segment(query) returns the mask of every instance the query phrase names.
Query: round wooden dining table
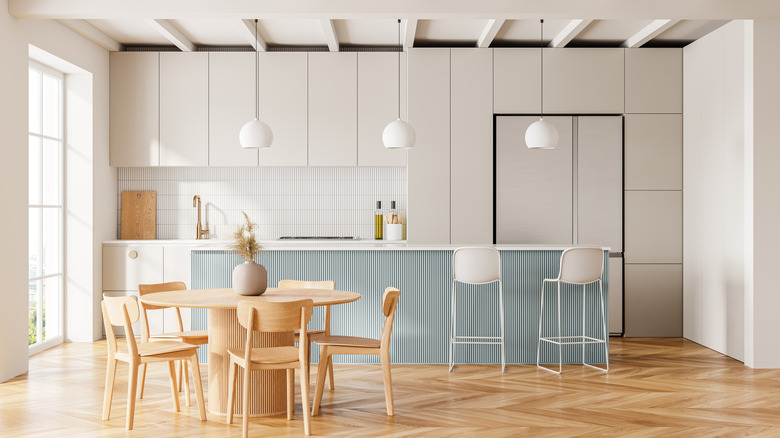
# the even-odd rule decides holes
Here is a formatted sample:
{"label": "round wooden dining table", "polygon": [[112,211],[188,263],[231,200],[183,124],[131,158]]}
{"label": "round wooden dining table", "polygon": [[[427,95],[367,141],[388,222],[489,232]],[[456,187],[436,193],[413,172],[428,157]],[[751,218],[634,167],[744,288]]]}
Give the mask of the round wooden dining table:
{"label": "round wooden dining table", "polygon": [[[158,306],[208,309],[208,409],[212,414],[226,415],[227,406],[229,360],[227,349],[244,349],[247,330],[239,325],[236,311],[239,301],[291,301],[303,299],[312,299],[315,306],[337,305],[353,302],[362,297],[359,293],[346,291],[317,289],[288,289],[268,288],[261,296],[244,296],[236,294],[231,288],[224,289],[199,289],[159,292],[146,294],[139,298],[144,303]],[[286,412],[286,378],[285,370],[264,371],[250,372],[250,387],[249,416],[277,415]],[[255,347],[265,347],[293,345],[293,332],[271,333],[261,333],[255,332],[253,342]],[[234,411],[238,416],[244,413],[240,395],[234,402]],[[239,395],[243,377],[243,372],[238,372],[236,381]]]}

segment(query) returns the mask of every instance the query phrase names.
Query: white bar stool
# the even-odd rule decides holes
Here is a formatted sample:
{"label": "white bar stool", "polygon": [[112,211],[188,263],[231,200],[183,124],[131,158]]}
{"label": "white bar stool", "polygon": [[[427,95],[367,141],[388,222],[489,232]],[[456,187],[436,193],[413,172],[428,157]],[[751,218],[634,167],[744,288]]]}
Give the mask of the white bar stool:
{"label": "white bar stool", "polygon": [[[504,324],[503,294],[502,287],[500,254],[497,249],[490,247],[469,247],[456,249],[453,253],[453,277],[452,286],[450,339],[449,352],[449,371],[451,372],[454,366],[454,344],[481,344],[500,345],[501,351],[502,374],[505,369]],[[457,336],[456,331],[456,282],[471,284],[486,284],[498,281],[499,289],[500,337],[472,336]]]}
{"label": "white bar stool", "polygon": [[[582,345],[582,359],[583,365],[603,371],[609,371],[609,365],[602,281],[602,276],[604,260],[604,253],[601,247],[580,247],[567,249],[561,254],[559,274],[556,279],[544,279],[542,284],[541,303],[539,323],[539,341],[537,351],[537,367],[559,374],[562,370],[562,345]],[[561,336],[561,307],[560,302],[561,283],[582,285],[583,302],[582,315],[582,335],[568,336]],[[599,339],[585,335],[586,320],[585,316],[585,299],[586,285],[598,281],[603,338]],[[544,303],[545,287],[548,282],[557,283],[557,336],[551,337],[542,337],[542,328],[544,312]],[[542,342],[558,345],[559,367],[558,371],[540,365],[540,351]],[[597,367],[585,362],[585,344],[604,344],[606,368]]]}

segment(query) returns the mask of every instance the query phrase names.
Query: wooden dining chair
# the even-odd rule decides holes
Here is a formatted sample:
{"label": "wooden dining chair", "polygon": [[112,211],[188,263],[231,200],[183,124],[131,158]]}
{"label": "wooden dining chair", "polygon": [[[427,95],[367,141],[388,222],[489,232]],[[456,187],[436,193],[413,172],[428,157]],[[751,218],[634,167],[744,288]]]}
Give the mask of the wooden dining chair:
{"label": "wooden dining chair", "polygon": [[[208,334],[207,330],[184,331],[180,308],[174,307],[177,319],[178,331],[160,334],[150,335],[150,331],[147,311],[152,310],[160,310],[168,308],[164,306],[157,306],[146,304],[141,301],[142,317],[142,342],[146,342],[164,340],[173,340],[196,346],[208,344]],[[143,296],[150,293],[170,291],[187,290],[186,283],[178,281],[156,284],[138,284],[139,296]],[[189,375],[187,361],[181,361],[177,380],[178,390],[181,392],[183,386],[185,395],[185,405],[190,407]],[[139,395],[139,399],[143,399],[146,370],[146,364],[143,364],[141,368]]]}
{"label": "wooden dining chair", "polygon": [[[312,281],[292,280],[286,279],[279,281],[279,289],[316,289],[335,290],[335,281]],[[323,329],[308,330],[310,343],[316,341],[320,335],[330,335],[331,306],[327,305],[324,310]],[[334,382],[333,365],[331,361],[328,363],[329,389],[334,390]],[[295,342],[299,342],[299,332],[295,331]],[[310,348],[307,354],[310,358]]]}
{"label": "wooden dining chair", "polygon": [[[196,353],[197,346],[175,341],[150,342],[137,344],[132,326],[140,317],[139,305],[135,297],[109,297],[104,295],[102,310],[108,345],[108,358],[102,420],[107,421],[110,416],[117,361],[128,362],[129,369],[126,429],[132,431],[134,418],[135,402],[139,366],[153,362],[168,362],[174,409],[179,412],[179,401],[176,380],[174,361],[185,360],[190,363],[193,377],[201,421],[206,421],[206,414],[198,361]],[[114,325],[124,327],[126,338],[126,347],[119,347],[113,328]]]}
{"label": "wooden dining chair", "polygon": [[[318,338],[316,343],[321,346],[320,359],[320,365],[325,360],[330,364],[332,354],[379,355],[383,373],[385,397],[387,413],[390,417],[394,414],[389,350],[391,333],[397,305],[400,295],[400,290],[392,287],[387,287],[384,293],[382,303],[382,309],[385,319],[380,338],[379,340],[359,337],[324,335]],[[316,415],[319,411],[324,385],[326,367],[318,366],[318,370],[312,414]]]}
{"label": "wooden dining chair", "polygon": [[[233,417],[237,367],[242,367],[244,371],[243,379],[242,402],[243,411],[242,436],[248,438],[248,412],[250,384],[250,370],[272,370],[287,369],[287,420],[292,419],[294,408],[294,369],[300,369],[300,380],[302,407],[304,418],[304,433],[310,436],[309,387],[308,359],[307,352],[308,339],[306,328],[312,316],[313,301],[309,299],[288,302],[269,302],[239,301],[237,308],[237,314],[240,325],[246,329],[246,341],[244,349],[228,349],[230,361],[229,370],[227,423],[232,425]],[[290,346],[252,348],[253,332],[289,332],[300,329],[300,340],[298,347]]]}

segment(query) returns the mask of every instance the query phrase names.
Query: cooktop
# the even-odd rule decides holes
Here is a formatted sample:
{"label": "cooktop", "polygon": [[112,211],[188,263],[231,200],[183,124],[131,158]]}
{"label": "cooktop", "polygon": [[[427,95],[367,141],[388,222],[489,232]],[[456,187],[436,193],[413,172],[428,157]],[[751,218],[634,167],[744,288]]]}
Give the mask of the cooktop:
{"label": "cooktop", "polygon": [[283,240],[291,240],[289,239],[298,240],[349,240],[355,238],[352,236],[283,236],[278,239]]}

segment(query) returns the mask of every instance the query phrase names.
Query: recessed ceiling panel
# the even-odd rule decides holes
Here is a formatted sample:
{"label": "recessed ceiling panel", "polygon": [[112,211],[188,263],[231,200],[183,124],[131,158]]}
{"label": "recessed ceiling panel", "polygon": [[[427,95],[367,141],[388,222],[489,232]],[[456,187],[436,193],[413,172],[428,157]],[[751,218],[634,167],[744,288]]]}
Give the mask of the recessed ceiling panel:
{"label": "recessed ceiling panel", "polygon": [[415,41],[442,42],[476,43],[489,20],[470,20],[454,19],[452,20],[419,20],[418,22]]}
{"label": "recessed ceiling panel", "polygon": [[[398,24],[396,19],[371,19],[357,20],[351,19],[349,20],[335,20],[335,27],[338,38],[341,44],[356,45],[381,46],[394,46],[398,44]],[[402,21],[401,26],[402,33],[404,28]]]}
{"label": "recessed ceiling panel", "polygon": [[242,21],[239,19],[232,20],[214,19],[187,19],[183,20],[176,20],[172,23],[196,45],[221,46],[226,46],[249,45],[248,39],[244,37],[241,31]]}
{"label": "recessed ceiling panel", "polygon": [[87,22],[113,39],[118,42],[125,45],[169,45],[173,44],[151,26],[144,20],[123,19],[121,20],[87,20]]}
{"label": "recessed ceiling panel", "polygon": [[625,41],[654,21],[652,20],[596,20],[575,38],[574,41],[579,42],[612,42],[616,44],[620,44]]}
{"label": "recessed ceiling panel", "polygon": [[260,20],[260,35],[268,44],[275,45],[308,46],[319,46],[327,44],[323,31],[322,25],[320,20],[312,19],[302,19],[298,20],[290,19],[269,19],[267,20]]}
{"label": "recessed ceiling panel", "polygon": [[[523,45],[538,45],[539,41],[541,25],[539,20],[507,20],[502,27],[493,41],[509,44],[513,43]],[[559,20],[555,19],[551,20],[545,19],[543,40],[548,44],[571,20]]]}
{"label": "recessed ceiling panel", "polygon": [[719,28],[730,21],[728,20],[715,20],[711,21],[705,20],[683,20],[665,31],[656,37],[653,41],[686,41],[691,42],[698,39]]}

